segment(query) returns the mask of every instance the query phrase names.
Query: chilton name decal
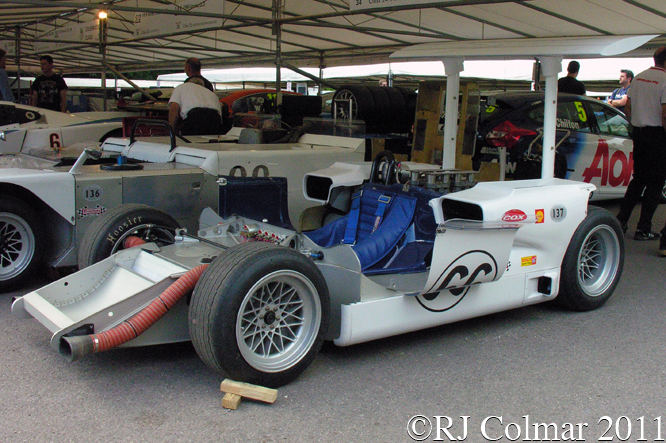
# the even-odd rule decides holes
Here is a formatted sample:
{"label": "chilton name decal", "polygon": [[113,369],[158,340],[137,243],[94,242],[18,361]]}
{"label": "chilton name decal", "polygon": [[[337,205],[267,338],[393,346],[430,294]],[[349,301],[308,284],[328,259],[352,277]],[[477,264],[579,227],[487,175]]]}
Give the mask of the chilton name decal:
{"label": "chilton name decal", "polygon": [[502,216],[501,220],[503,221],[514,222],[523,221],[527,219],[527,215],[522,211],[517,209],[513,209],[508,211]]}

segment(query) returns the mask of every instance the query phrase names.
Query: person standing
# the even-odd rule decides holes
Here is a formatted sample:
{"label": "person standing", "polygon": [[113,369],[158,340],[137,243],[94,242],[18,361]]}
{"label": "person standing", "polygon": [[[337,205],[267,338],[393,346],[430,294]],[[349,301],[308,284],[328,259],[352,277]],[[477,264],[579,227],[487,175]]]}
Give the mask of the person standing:
{"label": "person standing", "polygon": [[634,75],[632,71],[626,69],[622,69],[619,80],[620,88],[615,89],[611,94],[607,101],[607,103],[622,112],[625,112],[625,108],[627,100],[627,93],[633,79]]}
{"label": "person standing", "polygon": [[186,61],[185,68],[188,78],[184,83],[175,88],[169,101],[169,111],[168,120],[174,131],[179,132],[183,135],[218,135],[222,130],[221,105],[219,99],[212,89],[205,86],[204,78],[200,76],[200,69],[201,65],[197,59],[191,58]]}
{"label": "person standing", "polygon": [[[627,231],[627,223],[636,204],[642,196],[642,205],[640,217],[634,237],[635,240],[656,240],[666,233],[666,226],[661,233],[652,232],[651,227],[652,218],[658,206],[666,176],[666,46],[658,48],[654,54],[654,66],[636,75],[627,97],[625,112],[632,126],[633,152],[633,176],[622,199],[617,217],[621,224],[623,231]],[[659,251],[666,254],[666,244],[662,240]]]}
{"label": "person standing", "polygon": [[558,80],[558,92],[563,93],[570,93],[580,95],[586,95],[586,89],[583,83],[576,79],[578,75],[580,69],[580,65],[578,61],[571,61],[567,67],[567,76],[563,77]]}
{"label": "person standing", "polygon": [[192,82],[200,84],[208,89],[212,92],[214,92],[214,88],[211,82],[204,78],[201,74],[201,62],[197,58],[191,57],[186,60],[185,67],[185,72],[188,77],[184,83]]}
{"label": "person standing", "polygon": [[0,48],[0,100],[12,102],[16,101],[15,100],[9,82],[8,76],[5,70],[6,64],[7,54],[5,50]]}
{"label": "person standing", "polygon": [[31,92],[30,103],[31,105],[56,111],[67,112],[66,92],[67,86],[63,78],[59,75],[53,72],[53,58],[49,55],[45,55],[40,58],[40,63],[43,74],[35,79],[30,88]]}

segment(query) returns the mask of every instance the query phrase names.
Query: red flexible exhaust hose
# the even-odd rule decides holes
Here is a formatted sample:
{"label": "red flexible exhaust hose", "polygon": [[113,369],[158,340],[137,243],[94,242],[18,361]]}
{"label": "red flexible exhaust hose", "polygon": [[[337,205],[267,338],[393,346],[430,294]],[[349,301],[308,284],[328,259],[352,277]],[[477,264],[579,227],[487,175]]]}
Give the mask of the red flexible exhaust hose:
{"label": "red flexible exhaust hose", "polygon": [[146,243],[146,241],[136,236],[130,236],[125,239],[123,243],[123,247],[124,249],[128,249],[137,246],[139,246]]}
{"label": "red flexible exhaust hose", "polygon": [[142,334],[146,330],[155,323],[173,307],[182,297],[191,292],[204,271],[208,265],[204,264],[191,269],[173,283],[147,306],[135,315],[112,329],[95,334],[82,336],[68,337],[62,337],[59,350],[71,361],[77,360],[83,356],[108,350],[126,343]]}

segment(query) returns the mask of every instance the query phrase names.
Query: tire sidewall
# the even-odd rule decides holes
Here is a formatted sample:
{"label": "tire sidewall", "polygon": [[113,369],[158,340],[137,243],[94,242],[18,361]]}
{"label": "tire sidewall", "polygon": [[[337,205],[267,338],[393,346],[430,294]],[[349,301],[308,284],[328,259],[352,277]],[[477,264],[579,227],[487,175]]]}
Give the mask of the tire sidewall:
{"label": "tire sidewall", "polygon": [[20,286],[33,275],[38,268],[42,265],[44,258],[45,239],[43,235],[43,230],[37,214],[24,202],[16,198],[8,196],[2,196],[0,199],[0,213],[8,213],[22,220],[30,231],[35,244],[33,246],[33,253],[27,266],[18,274],[6,280],[0,280],[0,291],[6,292],[8,290],[14,289]]}
{"label": "tire sidewall", "polygon": [[[243,260],[229,273],[218,289],[213,308],[215,313],[210,328],[211,340],[213,344],[213,354],[222,371],[230,377],[267,386],[280,386],[297,377],[313,360],[321,347],[327,329],[329,314],[329,298],[326,283],[318,268],[313,264],[309,266],[300,253],[284,247],[278,246],[259,251]],[[244,360],[238,345],[236,333],[237,320],[243,301],[256,282],[272,272],[288,270],[297,272],[308,278],[316,289],[321,308],[321,320],[316,338],[307,353],[293,366],[283,371],[275,373],[265,373],[256,369]],[[224,260],[223,254],[217,259]]]}
{"label": "tire sidewall", "polygon": [[178,225],[177,221],[163,211],[146,205],[136,204],[125,204],[114,208],[96,219],[87,229],[79,246],[78,255],[79,268],[82,269],[100,261],[110,256],[119,239],[129,231],[150,224],[176,229]]}
{"label": "tire sidewall", "polygon": [[[602,306],[611,296],[619,282],[623,268],[624,258],[624,245],[622,232],[619,222],[609,211],[595,206],[588,206],[588,214],[578,227],[571,239],[563,260],[559,295],[556,299],[564,306],[574,310],[585,311],[596,309]],[[619,247],[619,259],[617,271],[613,281],[604,292],[595,296],[589,295],[581,286],[579,279],[579,255],[590,232],[601,225],[612,230],[618,241]]]}

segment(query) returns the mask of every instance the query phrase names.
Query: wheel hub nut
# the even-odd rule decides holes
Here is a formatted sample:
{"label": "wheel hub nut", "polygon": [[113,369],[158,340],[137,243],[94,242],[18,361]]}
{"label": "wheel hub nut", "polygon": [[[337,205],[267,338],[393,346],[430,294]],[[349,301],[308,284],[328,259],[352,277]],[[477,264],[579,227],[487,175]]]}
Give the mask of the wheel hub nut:
{"label": "wheel hub nut", "polygon": [[265,324],[270,325],[276,321],[276,315],[273,311],[269,311],[269,312],[265,314],[264,319]]}

